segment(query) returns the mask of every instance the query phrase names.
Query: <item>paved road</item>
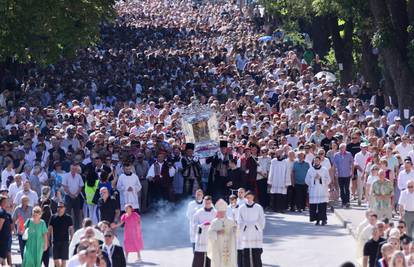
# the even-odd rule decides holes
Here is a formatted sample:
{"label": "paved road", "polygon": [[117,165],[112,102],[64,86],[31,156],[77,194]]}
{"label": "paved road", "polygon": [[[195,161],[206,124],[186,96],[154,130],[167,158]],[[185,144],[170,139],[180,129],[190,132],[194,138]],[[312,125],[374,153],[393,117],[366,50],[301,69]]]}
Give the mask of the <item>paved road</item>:
{"label": "paved road", "polygon": [[[291,213],[281,214],[267,213],[267,223],[265,231],[263,261],[265,267],[295,267],[299,266],[316,267],[334,267],[347,260],[355,260],[355,241],[342,226],[338,219],[333,214],[329,214],[328,226],[315,226],[308,222],[307,214]],[[180,207],[168,207],[161,210],[156,214],[147,215],[143,216],[143,232],[145,249],[142,253],[144,262],[140,264],[134,263],[135,255],[129,255],[130,266],[191,267],[192,254],[188,238],[188,229],[185,217],[185,204]],[[20,257],[15,255],[15,264]],[[122,231],[118,233],[122,240]]]}
{"label": "paved road", "polygon": [[[355,259],[355,241],[343,227],[341,223],[333,214],[329,214],[328,227],[316,226],[308,222],[307,214],[291,213],[282,214],[268,213],[265,231],[263,262],[265,267],[295,267],[299,266],[316,267],[333,267],[338,266],[345,261]],[[144,264],[139,265],[135,264],[130,266],[161,266],[176,267],[191,266],[192,255],[187,236],[187,228],[183,219],[184,208],[172,212],[165,211],[153,217],[145,217],[143,222],[144,232],[144,242],[146,249],[143,253]],[[166,219],[165,214],[171,214]]]}

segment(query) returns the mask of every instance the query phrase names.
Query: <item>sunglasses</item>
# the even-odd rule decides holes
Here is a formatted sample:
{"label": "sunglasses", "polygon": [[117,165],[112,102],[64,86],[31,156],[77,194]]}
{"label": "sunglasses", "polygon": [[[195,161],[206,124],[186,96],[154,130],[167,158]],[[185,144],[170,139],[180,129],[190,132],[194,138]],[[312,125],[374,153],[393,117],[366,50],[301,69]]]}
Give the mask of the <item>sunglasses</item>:
{"label": "sunglasses", "polygon": [[414,186],[408,186],[408,188],[414,188]]}

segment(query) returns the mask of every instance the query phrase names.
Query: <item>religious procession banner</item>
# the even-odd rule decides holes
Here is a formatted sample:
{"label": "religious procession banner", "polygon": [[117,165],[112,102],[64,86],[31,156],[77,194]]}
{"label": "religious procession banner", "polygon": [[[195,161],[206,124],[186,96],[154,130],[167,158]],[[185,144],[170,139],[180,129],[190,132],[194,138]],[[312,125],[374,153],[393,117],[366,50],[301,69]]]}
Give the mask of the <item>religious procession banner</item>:
{"label": "religious procession banner", "polygon": [[185,136],[185,141],[188,143],[195,143],[195,148],[194,152],[197,157],[202,158],[213,156],[219,149],[219,144],[218,121],[216,112],[209,107],[210,106],[200,104],[198,100],[194,100],[190,105],[180,111],[181,115],[181,124],[182,130]]}

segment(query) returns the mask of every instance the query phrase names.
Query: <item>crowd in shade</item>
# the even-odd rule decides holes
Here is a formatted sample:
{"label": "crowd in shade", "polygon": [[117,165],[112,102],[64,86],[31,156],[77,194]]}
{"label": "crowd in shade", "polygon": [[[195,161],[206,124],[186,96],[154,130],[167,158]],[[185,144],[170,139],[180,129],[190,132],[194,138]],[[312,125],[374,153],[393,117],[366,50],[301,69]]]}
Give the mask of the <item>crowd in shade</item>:
{"label": "crowd in shade", "polygon": [[[368,207],[367,218],[358,228],[357,255],[363,267],[386,266],[399,267],[414,266],[414,246],[412,242],[414,223],[414,118],[400,114],[392,99],[384,94],[384,88],[371,88],[362,75],[349,84],[342,84],[328,75],[315,75],[326,68],[310,46],[293,43],[279,30],[270,34],[271,38],[259,38],[265,35],[258,8],[253,5],[241,6],[237,3],[145,0],[116,2],[117,17],[114,23],[102,23],[100,44],[79,51],[76,57],[45,66],[28,63],[23,73],[4,72],[0,97],[0,154],[1,184],[0,195],[0,261],[11,265],[12,235],[16,235],[24,266],[48,266],[50,256],[56,266],[125,266],[130,253],[137,253],[139,261],[144,248],[140,217],[168,203],[177,203],[194,196],[187,213],[194,252],[193,267],[206,266],[261,267],[263,229],[265,225],[264,212],[299,212],[320,227],[329,227],[327,213],[333,207],[351,208],[352,199]],[[218,114],[219,151],[209,158],[198,158],[194,152],[195,144],[187,143],[180,124],[181,110],[191,104],[195,98]],[[235,265],[215,265],[209,250],[209,233],[215,218],[229,217],[237,231],[235,238]],[[219,198],[229,202],[224,216],[222,201],[213,208]]]}

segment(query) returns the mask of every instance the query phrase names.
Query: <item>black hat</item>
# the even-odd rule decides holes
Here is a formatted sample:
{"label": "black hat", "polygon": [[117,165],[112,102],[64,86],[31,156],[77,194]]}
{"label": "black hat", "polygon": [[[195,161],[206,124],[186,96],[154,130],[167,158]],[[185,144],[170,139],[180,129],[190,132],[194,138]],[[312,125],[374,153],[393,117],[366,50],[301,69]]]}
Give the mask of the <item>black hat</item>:
{"label": "black hat", "polygon": [[220,140],[220,147],[223,148],[224,147],[225,149],[228,145],[228,141],[224,140]]}
{"label": "black hat", "polygon": [[188,149],[193,150],[194,150],[195,146],[195,144],[191,143],[186,143],[185,150],[190,150]]}

